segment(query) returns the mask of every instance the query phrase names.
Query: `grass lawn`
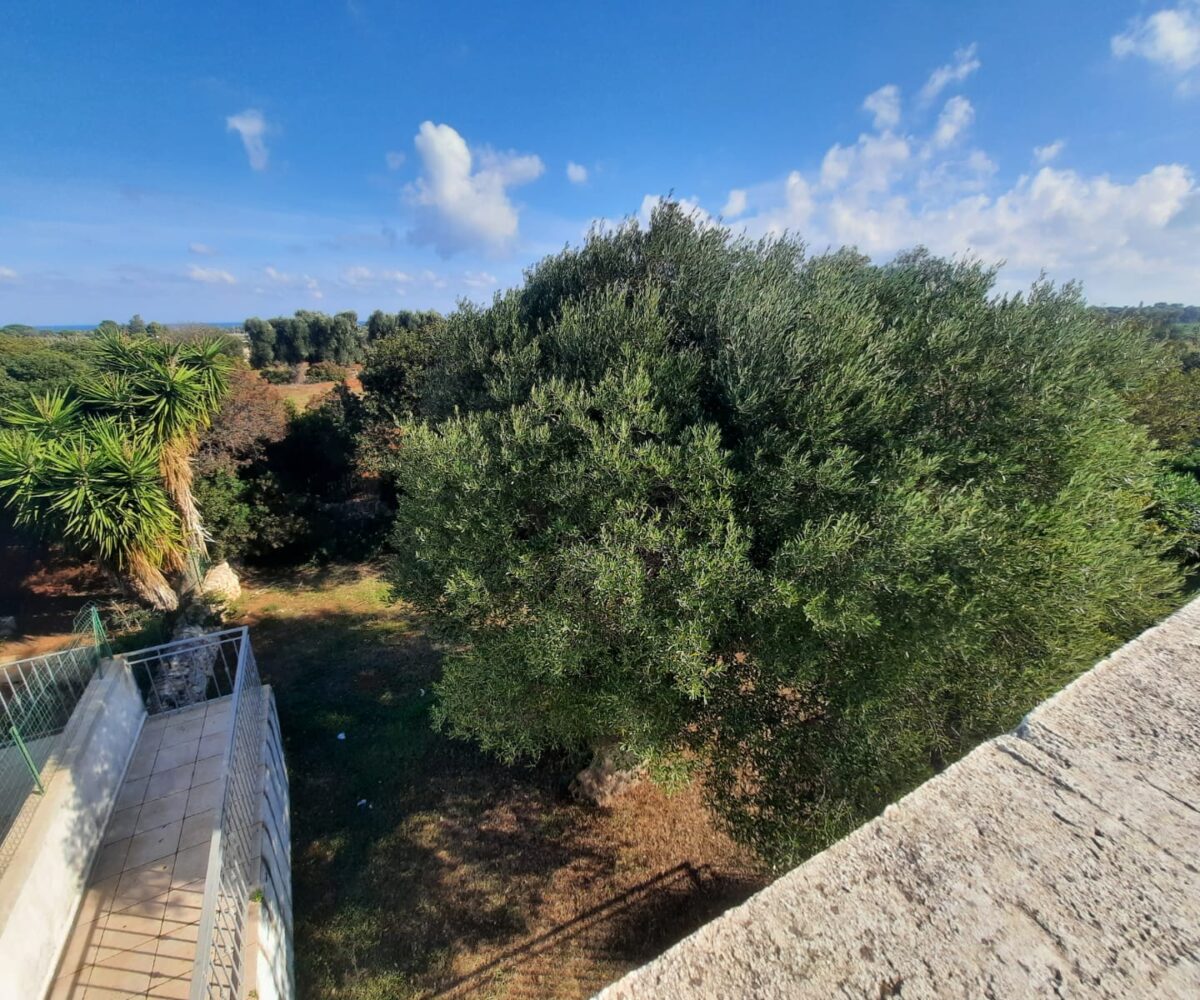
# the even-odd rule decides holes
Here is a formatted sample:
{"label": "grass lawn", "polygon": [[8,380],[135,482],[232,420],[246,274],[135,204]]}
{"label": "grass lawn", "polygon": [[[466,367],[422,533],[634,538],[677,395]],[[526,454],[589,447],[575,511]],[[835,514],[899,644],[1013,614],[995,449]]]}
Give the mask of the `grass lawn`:
{"label": "grass lawn", "polygon": [[235,619],[249,623],[263,679],[275,687],[290,769],[298,979],[302,999],[402,1000],[407,997],[584,998],[767,882],[753,862],[712,825],[694,790],[669,797],[648,784],[637,788],[607,812],[575,804],[565,792],[573,770],[564,760],[530,768],[502,766],[467,743],[450,740],[430,728],[431,684],[438,675],[438,657],[409,608],[387,604],[386,586],[369,567],[288,573],[287,578],[249,577]]}

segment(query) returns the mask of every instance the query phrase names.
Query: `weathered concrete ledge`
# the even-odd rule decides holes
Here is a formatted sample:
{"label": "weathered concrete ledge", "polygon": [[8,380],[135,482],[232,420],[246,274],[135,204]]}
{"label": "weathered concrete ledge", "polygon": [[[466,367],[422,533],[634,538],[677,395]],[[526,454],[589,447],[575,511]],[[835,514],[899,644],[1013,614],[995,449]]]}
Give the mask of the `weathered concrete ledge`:
{"label": "weathered concrete ledge", "polygon": [[597,995],[597,1000],[665,998],[989,997],[1200,997],[1200,605],[1199,599],[1113,654],[1030,714],[1016,732],[993,739],[888,809],[884,814]]}

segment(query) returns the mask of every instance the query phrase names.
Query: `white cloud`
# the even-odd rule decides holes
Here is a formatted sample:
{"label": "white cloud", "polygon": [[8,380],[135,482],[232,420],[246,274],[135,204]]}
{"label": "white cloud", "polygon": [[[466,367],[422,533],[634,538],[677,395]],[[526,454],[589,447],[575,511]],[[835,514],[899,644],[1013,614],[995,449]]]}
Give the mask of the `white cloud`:
{"label": "white cloud", "polygon": [[468,286],[474,288],[481,288],[493,286],[498,283],[498,279],[490,273],[485,271],[469,271],[464,273],[463,278],[463,282]]}
{"label": "white cloud", "polygon": [[342,272],[342,278],[345,283],[357,288],[377,287],[383,285],[397,285],[406,284],[412,281],[412,277],[409,273],[396,269],[383,268],[375,269],[365,266],[359,265],[345,268]]}
{"label": "white cloud", "polygon": [[17,272],[11,268],[4,266],[0,266],[0,282],[13,282],[17,280],[18,276]]}
{"label": "white cloud", "polygon": [[227,131],[236,131],[240,136],[252,169],[262,171],[267,169],[269,154],[265,141],[267,124],[263,114],[258,109],[248,109],[240,113],[226,118]]}
{"label": "white cloud", "polygon": [[1034,158],[1037,163],[1043,165],[1051,163],[1059,157],[1066,144],[1065,140],[1059,139],[1046,145],[1035,147],[1033,151]]}
{"label": "white cloud", "polygon": [[214,248],[206,244],[199,242],[191,242],[188,247],[189,252],[195,255],[206,256],[211,256],[216,254],[217,252]]}
{"label": "white cloud", "polygon": [[584,166],[569,160],[566,169],[566,176],[571,183],[579,185],[586,183],[589,175],[588,169]]}
{"label": "white cloud", "polygon": [[864,99],[862,107],[874,116],[874,125],[876,129],[889,129],[897,126],[900,119],[900,89],[894,84],[889,84],[879,88]]}
{"label": "white cloud", "polygon": [[193,264],[188,267],[188,277],[194,281],[210,284],[224,284],[233,285],[237,283],[236,278],[228,271],[215,268],[204,268]]}
{"label": "white cloud", "polygon": [[432,245],[441,256],[449,256],[461,250],[474,249],[502,252],[510,248],[518,233],[519,213],[508,197],[508,189],[533,181],[543,173],[544,166],[539,156],[497,152],[489,149],[471,150],[461,135],[450,125],[422,122],[414,143],[423,163],[423,174],[408,190],[408,199],[417,211],[417,223],[411,235],[416,243]]}
{"label": "white cloud", "polygon": [[976,42],[955,52],[953,61],[934,70],[920,91],[921,102],[927,104],[931,102],[950,84],[962,82],[981,67],[981,63],[976,55],[977,49]]}
{"label": "white cloud", "polygon": [[270,282],[275,285],[291,288],[303,288],[313,299],[318,300],[323,298],[324,294],[317,279],[307,274],[294,274],[280,271],[269,265],[264,268],[264,273]]}
{"label": "white cloud", "polygon": [[1177,7],[1161,10],[1146,17],[1137,17],[1130,21],[1126,31],[1111,38],[1112,53],[1119,58],[1134,56],[1146,59],[1178,77],[1181,90],[1188,91],[1190,84],[1189,75],[1200,66],[1200,0],[1186,0]]}
{"label": "white cloud", "polygon": [[745,212],[748,204],[748,199],[747,192],[743,189],[732,189],[729,193],[727,200],[721,211],[722,217],[730,219],[735,218]]}
{"label": "white cloud", "polygon": [[387,151],[385,154],[385,161],[388,169],[392,171],[398,170],[402,167],[406,160],[406,156],[403,152],[395,151]]}
{"label": "white cloud", "polygon": [[1044,270],[1057,281],[1080,279],[1095,302],[1185,301],[1200,284],[1200,183],[1192,169],[1180,163],[1165,163],[1132,177],[1082,173],[1052,165],[1066,143],[1060,139],[1036,150],[1039,168],[1001,185],[998,164],[984,149],[964,147],[975,111],[964,98],[951,98],[925,133],[898,133],[885,126],[859,136],[856,142],[831,146],[815,171],[791,171],[785,177],[745,186],[753,192],[754,213],[741,215],[730,227],[756,237],[791,231],[817,250],[851,244],[881,262],[906,248],[921,244],[942,255],[973,254],[989,263],[1008,262],[999,279],[1003,292],[1027,287]]}
{"label": "white cloud", "polygon": [[932,141],[936,148],[943,149],[951,145],[970,125],[974,117],[974,109],[968,100],[961,96],[954,96],[948,100],[939,116]]}

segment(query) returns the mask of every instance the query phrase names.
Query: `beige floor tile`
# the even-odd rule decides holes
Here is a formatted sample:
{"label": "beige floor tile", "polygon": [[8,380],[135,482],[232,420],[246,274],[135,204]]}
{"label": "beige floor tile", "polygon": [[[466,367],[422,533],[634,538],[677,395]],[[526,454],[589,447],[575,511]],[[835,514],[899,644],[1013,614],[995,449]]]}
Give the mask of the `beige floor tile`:
{"label": "beige floor tile", "polygon": [[112,814],[102,840],[102,845],[129,838],[134,832],[140,808],[139,804],[116,811]]}
{"label": "beige floor tile", "polygon": [[97,853],[90,876],[91,882],[99,882],[123,871],[126,866],[126,859],[130,844],[130,837],[110,843],[100,848]]}
{"label": "beige floor tile", "polygon": [[204,894],[202,884],[194,891],[173,890],[168,894],[166,909],[164,913],[164,925],[163,934],[167,936],[187,938],[193,932],[179,930],[179,926],[190,926],[198,923],[202,910]]}
{"label": "beige floor tile", "polygon": [[157,798],[149,798],[143,803],[133,833],[139,834],[183,819],[190,792],[187,787],[183,789]]}
{"label": "beige floor tile", "polygon": [[228,733],[217,733],[202,738],[199,742],[197,758],[201,760],[213,756],[220,756],[224,754],[228,741]]}
{"label": "beige floor tile", "polygon": [[196,715],[178,719],[176,723],[168,727],[164,733],[159,750],[192,740],[198,740],[202,734],[205,722],[203,711]]}
{"label": "beige floor tile", "polygon": [[126,778],[118,795],[115,806],[116,810],[122,810],[142,803],[149,778],[148,773],[147,776],[132,779]]}
{"label": "beige floor tile", "polygon": [[85,889],[76,919],[80,923],[86,924],[98,918],[102,913],[107,911],[117,890],[121,876],[117,874],[101,880],[93,882]]}
{"label": "beige floor tile", "polygon": [[189,817],[216,808],[220,805],[224,793],[226,782],[222,780],[215,780],[202,785],[196,785],[190,790],[184,816]]}
{"label": "beige floor tile", "polygon": [[170,770],[158,772],[151,776],[146,791],[145,800],[148,801],[166,796],[181,791],[189,789],[193,782],[194,763],[188,762]]}
{"label": "beige floor tile", "polygon": [[157,754],[157,747],[152,747],[145,750],[135,750],[127,769],[125,777],[126,781],[134,780],[149,776],[152,772]]}
{"label": "beige floor tile", "polygon": [[180,851],[176,856],[173,877],[176,882],[185,882],[200,878],[206,874],[209,854],[209,845],[200,845]]}
{"label": "beige floor tile", "polygon": [[232,712],[227,712],[222,714],[207,717],[204,721],[201,737],[209,737],[215,735],[223,735],[228,733],[232,720]]}
{"label": "beige floor tile", "polygon": [[83,995],[83,1000],[126,1000],[145,996],[145,992],[131,992],[127,989],[102,987],[88,985]]}
{"label": "beige floor tile", "polygon": [[190,911],[195,916],[186,921],[174,921],[170,919],[164,920],[163,927],[159,939],[160,944],[165,941],[174,941],[188,944],[194,948],[198,939],[200,910],[198,906]]}
{"label": "beige floor tile", "polygon": [[167,729],[167,719],[160,717],[150,718],[144,725],[137,746],[137,751],[156,750],[160,747],[162,738]]}
{"label": "beige floor tile", "polygon": [[112,909],[121,910],[137,902],[158,896],[170,889],[174,864],[174,857],[168,857],[129,869],[122,874],[112,900]]}
{"label": "beige floor tile", "polygon": [[99,946],[103,927],[103,920],[79,923],[73,928],[62,953],[57,971],[59,977],[76,974],[94,960],[96,950]]}
{"label": "beige floor tile", "polygon": [[218,812],[214,808],[188,817],[184,820],[179,845],[180,850],[209,843],[213,830],[213,825]]}
{"label": "beige floor tile", "polygon": [[109,913],[104,922],[103,932],[114,931],[140,936],[149,939],[157,939],[162,927],[162,917],[155,918],[150,916],[139,915],[131,910]]}
{"label": "beige floor tile", "polygon": [[83,1000],[86,990],[87,975],[69,974],[58,978],[53,982],[45,1000]]}
{"label": "beige floor tile", "polygon": [[224,763],[223,756],[218,754],[197,761],[193,772],[192,781],[193,785],[201,785],[221,778],[224,773]]}
{"label": "beige floor tile", "polygon": [[169,979],[190,976],[192,969],[193,961],[186,958],[179,958],[164,954],[160,951],[155,957],[153,966],[151,971],[152,977],[156,977]]}
{"label": "beige floor tile", "polygon": [[105,929],[101,933],[99,948],[101,953],[97,957],[97,963],[107,962],[118,954],[137,951],[155,953],[157,944],[157,932],[151,935],[126,931]]}
{"label": "beige floor tile", "polygon": [[156,979],[152,976],[151,984],[147,996],[152,998],[166,1000],[188,1000],[190,992],[191,971],[186,976],[172,979]]}
{"label": "beige floor tile", "polygon": [[133,837],[130,842],[128,856],[126,862],[127,866],[134,867],[173,855],[177,851],[183,821],[177,821],[148,830]]}
{"label": "beige floor tile", "polygon": [[85,997],[90,999],[93,995],[102,996],[101,990],[115,991],[119,995],[129,998],[144,995],[150,986],[150,973],[146,971],[116,967],[96,966],[92,969]]}
{"label": "beige floor tile", "polygon": [[139,916],[154,919],[161,921],[165,916],[167,905],[167,891],[156,895],[141,899],[122,905],[116,905],[109,911],[110,917],[117,914]]}
{"label": "beige floor tile", "polygon": [[152,772],[157,773],[175,768],[187,763],[196,761],[199,741],[197,737],[163,748],[158,751],[153,765]]}

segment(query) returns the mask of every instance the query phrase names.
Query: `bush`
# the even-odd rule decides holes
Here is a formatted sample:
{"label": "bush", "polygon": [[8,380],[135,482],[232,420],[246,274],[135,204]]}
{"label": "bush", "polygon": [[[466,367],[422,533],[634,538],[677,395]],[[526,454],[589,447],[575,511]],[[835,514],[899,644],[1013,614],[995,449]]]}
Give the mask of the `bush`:
{"label": "bush", "polygon": [[297,373],[297,368],[293,366],[291,367],[278,367],[261,369],[259,373],[263,380],[273,385],[291,384],[296,381]]}
{"label": "bush", "polygon": [[333,362],[324,361],[314,363],[308,367],[305,378],[306,383],[339,382],[343,382],[349,374],[349,369]]}
{"label": "bush", "polygon": [[1076,290],[1037,285],[1026,297],[994,298],[992,270],[913,252],[882,268],[849,251],[808,258],[792,239],[756,244],[696,225],[667,205],[644,231],[631,224],[545,261],[489,308],[461,307],[440,330],[420,405],[391,469],[399,493],[391,576],[398,593],[423,605],[449,649],[438,691],[442,724],[509,759],[618,741],[625,750],[664,770],[691,762],[734,833],[773,860],[787,863],[835,838],[1021,715],[1104,652],[1164,614],[1179,583],[1160,534],[1144,517],[1156,469],[1152,448],[1121,395],[1151,367],[1144,336],[1108,327],[1086,310]]}

